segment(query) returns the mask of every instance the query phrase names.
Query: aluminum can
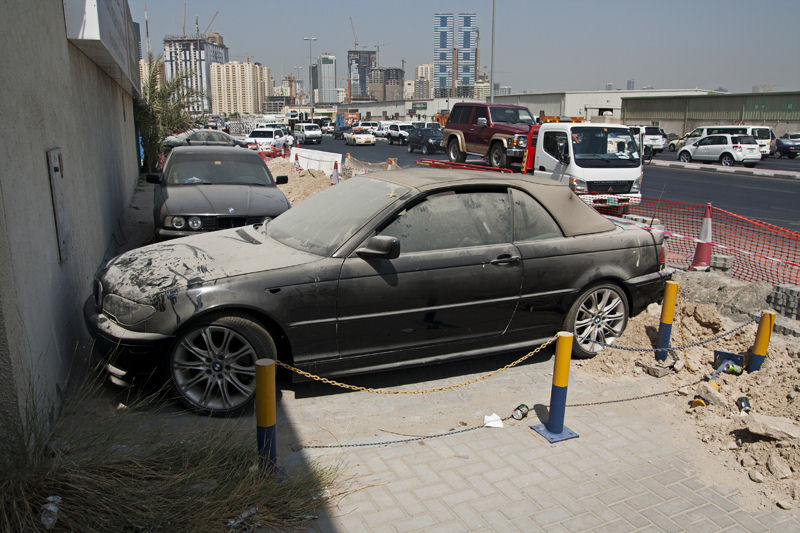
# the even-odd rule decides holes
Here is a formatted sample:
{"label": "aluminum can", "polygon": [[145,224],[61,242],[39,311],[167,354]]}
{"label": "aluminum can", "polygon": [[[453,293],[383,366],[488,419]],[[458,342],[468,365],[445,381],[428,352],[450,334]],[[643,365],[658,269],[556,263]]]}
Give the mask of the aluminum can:
{"label": "aluminum can", "polygon": [[528,405],[521,404],[516,407],[512,413],[512,417],[516,420],[520,420],[526,417],[529,411]]}

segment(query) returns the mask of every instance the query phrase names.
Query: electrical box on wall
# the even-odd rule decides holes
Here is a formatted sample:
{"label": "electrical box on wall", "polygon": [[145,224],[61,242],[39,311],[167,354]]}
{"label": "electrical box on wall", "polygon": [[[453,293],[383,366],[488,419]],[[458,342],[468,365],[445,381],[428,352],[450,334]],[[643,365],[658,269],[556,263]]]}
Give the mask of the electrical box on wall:
{"label": "electrical box on wall", "polygon": [[51,195],[58,248],[59,256],[59,263],[66,261],[71,245],[71,238],[69,224],[64,199],[64,184],[63,161],[61,150],[59,147],[46,151],[47,156]]}

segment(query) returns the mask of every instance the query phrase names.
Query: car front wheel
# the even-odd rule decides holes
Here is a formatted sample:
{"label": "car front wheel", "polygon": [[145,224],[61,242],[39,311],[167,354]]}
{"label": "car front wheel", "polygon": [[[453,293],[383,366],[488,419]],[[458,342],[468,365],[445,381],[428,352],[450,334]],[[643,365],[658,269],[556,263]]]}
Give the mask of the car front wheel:
{"label": "car front wheel", "polygon": [[408,143],[407,146],[407,152],[409,153],[413,153],[413,147],[411,143]]}
{"label": "car front wheel", "polygon": [[490,151],[489,157],[489,161],[491,166],[497,168],[506,168],[506,156],[504,147],[499,143],[495,143],[492,147]]}
{"label": "car front wheel", "polygon": [[256,391],[255,363],[258,358],[277,359],[277,350],[269,333],[261,326],[247,317],[239,314],[207,317],[192,324],[178,336],[169,360],[173,386],[181,401],[191,409],[207,414],[228,414],[240,411],[252,402]]}
{"label": "car front wheel", "polygon": [[458,139],[453,138],[448,145],[448,157],[451,162],[463,163],[466,158],[466,153],[459,150]]}
{"label": "car front wheel", "polygon": [[613,343],[623,332],[627,324],[628,316],[628,307],[627,298],[619,287],[610,283],[602,283],[590,287],[583,291],[574,302],[564,322],[564,330],[574,334],[572,357],[583,359],[593,357],[607,345]]}
{"label": "car front wheel", "polygon": [[678,157],[679,161],[686,163],[688,163],[692,161],[692,157],[691,156],[688,152],[684,151],[680,153]]}
{"label": "car front wheel", "polygon": [[729,154],[723,154],[720,158],[720,162],[722,166],[732,166],[734,165],[734,161],[733,157]]}
{"label": "car front wheel", "polygon": [[424,143],[421,150],[424,155],[428,155],[429,153],[429,148],[427,143]]}

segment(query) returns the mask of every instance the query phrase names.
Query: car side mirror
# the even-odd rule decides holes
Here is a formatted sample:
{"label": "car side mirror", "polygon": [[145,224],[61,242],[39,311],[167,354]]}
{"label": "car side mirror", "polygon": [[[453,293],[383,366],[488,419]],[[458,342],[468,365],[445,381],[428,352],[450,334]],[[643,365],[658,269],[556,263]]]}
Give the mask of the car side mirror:
{"label": "car side mirror", "polygon": [[356,250],[356,254],[362,258],[371,258],[394,259],[398,257],[400,252],[400,241],[395,237],[378,235],[370,238],[365,241],[364,245]]}
{"label": "car side mirror", "polygon": [[487,120],[485,117],[481,117],[477,119],[477,125],[482,127],[487,125]]}
{"label": "car side mirror", "polygon": [[570,158],[568,146],[565,141],[564,143],[558,143],[558,160],[562,163],[566,165],[570,164]]}
{"label": "car side mirror", "polygon": [[162,175],[159,173],[149,173],[147,174],[146,175],[146,183],[160,184]]}
{"label": "car side mirror", "polygon": [[278,175],[280,176],[276,176],[276,183],[277,185],[286,184],[288,183],[288,176],[286,175]]}

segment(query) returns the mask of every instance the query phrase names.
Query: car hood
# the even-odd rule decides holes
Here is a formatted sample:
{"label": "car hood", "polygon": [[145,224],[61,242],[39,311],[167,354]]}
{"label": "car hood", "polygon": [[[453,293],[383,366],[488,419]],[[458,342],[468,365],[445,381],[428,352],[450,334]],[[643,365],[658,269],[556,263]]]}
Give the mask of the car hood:
{"label": "car hood", "polygon": [[164,205],[163,214],[188,215],[209,215],[216,214],[230,216],[276,216],[289,208],[290,204],[281,190],[274,186],[234,185],[192,185],[167,187]]}
{"label": "car hood", "polygon": [[493,123],[491,127],[494,133],[503,133],[511,135],[522,134],[526,134],[530,131],[531,125],[522,123],[511,124],[509,123]]}
{"label": "car hood", "polygon": [[295,249],[266,236],[262,226],[249,226],[187,237],[150,245],[132,250],[116,257],[105,265],[99,275],[105,293],[112,293],[137,302],[149,302],[161,293],[214,282],[220,279],[267,270],[274,270],[291,267],[320,260],[320,256]]}

